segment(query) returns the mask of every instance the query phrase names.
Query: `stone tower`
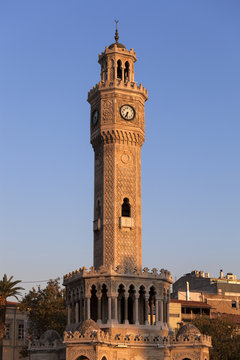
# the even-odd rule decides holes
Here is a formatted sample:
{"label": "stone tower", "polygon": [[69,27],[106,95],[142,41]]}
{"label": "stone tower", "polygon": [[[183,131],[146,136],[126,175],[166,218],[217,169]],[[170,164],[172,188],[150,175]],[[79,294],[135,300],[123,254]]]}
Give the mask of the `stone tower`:
{"label": "stone tower", "polygon": [[[185,333],[191,334],[187,345],[183,334],[177,339],[169,334],[169,305],[172,277],[169,271],[165,270],[142,268],[141,213],[141,148],[144,141],[145,131],[144,105],[147,98],[147,92],[142,85],[138,86],[134,79],[134,64],[137,56],[132,49],[128,51],[118,40],[118,33],[116,29],[115,43],[106,48],[99,56],[99,62],[101,66],[101,81],[88,93],[88,101],[91,106],[90,119],[91,141],[95,153],[94,212],[93,226],[94,236],[94,266],[87,270],[84,266],[64,276],[68,314],[67,319],[67,326],[64,338],[67,360],[124,360],[128,359],[137,360],[150,359],[154,360],[177,359],[194,359],[209,360],[208,349],[210,345],[210,338],[200,338],[195,329],[185,329]],[[188,355],[194,353],[194,357]]]}
{"label": "stone tower", "polygon": [[117,32],[115,38],[116,42],[105,49],[103,53],[99,55],[99,62],[101,66],[101,81],[88,93],[88,101],[91,105],[91,141],[95,155],[94,207],[94,265],[96,269],[102,266],[115,268],[121,266],[140,270],[142,265],[141,185],[141,149],[145,135],[145,124],[144,105],[147,98],[147,90],[140,86],[134,80],[134,64],[136,60],[136,55],[132,49],[129,51],[119,42]]}

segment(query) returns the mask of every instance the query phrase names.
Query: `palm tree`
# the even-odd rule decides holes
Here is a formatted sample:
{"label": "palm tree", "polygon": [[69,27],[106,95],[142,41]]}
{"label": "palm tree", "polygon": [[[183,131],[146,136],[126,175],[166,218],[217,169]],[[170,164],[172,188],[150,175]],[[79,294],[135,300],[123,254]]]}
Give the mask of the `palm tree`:
{"label": "palm tree", "polygon": [[25,290],[21,287],[15,285],[19,284],[21,282],[20,280],[12,281],[14,276],[10,276],[8,280],[6,273],[3,277],[3,278],[0,282],[0,360],[2,360],[3,356],[3,339],[4,335],[5,319],[7,302],[7,298],[10,297],[15,297],[18,301],[18,295],[20,295],[20,290]]}

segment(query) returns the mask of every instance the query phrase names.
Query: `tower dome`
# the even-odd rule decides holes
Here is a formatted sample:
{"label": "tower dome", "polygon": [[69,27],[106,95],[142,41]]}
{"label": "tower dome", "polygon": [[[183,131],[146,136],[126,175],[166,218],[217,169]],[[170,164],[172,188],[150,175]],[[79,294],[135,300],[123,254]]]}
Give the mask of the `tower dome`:
{"label": "tower dome", "polygon": [[187,324],[183,326],[179,329],[177,336],[178,338],[180,335],[187,336],[192,335],[196,336],[200,336],[201,334],[200,330],[195,326],[192,324]]}

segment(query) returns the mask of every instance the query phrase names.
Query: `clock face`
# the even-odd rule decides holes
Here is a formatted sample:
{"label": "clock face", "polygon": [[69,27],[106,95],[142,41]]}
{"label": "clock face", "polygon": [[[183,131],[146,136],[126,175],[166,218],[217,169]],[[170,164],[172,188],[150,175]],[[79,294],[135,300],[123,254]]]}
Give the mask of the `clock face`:
{"label": "clock face", "polygon": [[133,107],[129,105],[126,104],[126,105],[121,106],[120,111],[120,113],[123,119],[130,121],[131,120],[135,117],[135,111]]}
{"label": "clock face", "polygon": [[98,110],[94,110],[92,114],[92,124],[95,126],[97,124],[99,116],[99,111]]}

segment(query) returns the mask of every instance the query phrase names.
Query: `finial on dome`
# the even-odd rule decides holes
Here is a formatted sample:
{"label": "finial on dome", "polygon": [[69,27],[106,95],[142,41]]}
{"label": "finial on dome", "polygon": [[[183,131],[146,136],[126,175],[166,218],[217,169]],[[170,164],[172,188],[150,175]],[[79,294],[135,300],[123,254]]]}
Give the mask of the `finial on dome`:
{"label": "finial on dome", "polygon": [[115,20],[116,25],[115,38],[116,43],[118,43],[119,38],[118,33],[117,25],[119,21],[120,20]]}

